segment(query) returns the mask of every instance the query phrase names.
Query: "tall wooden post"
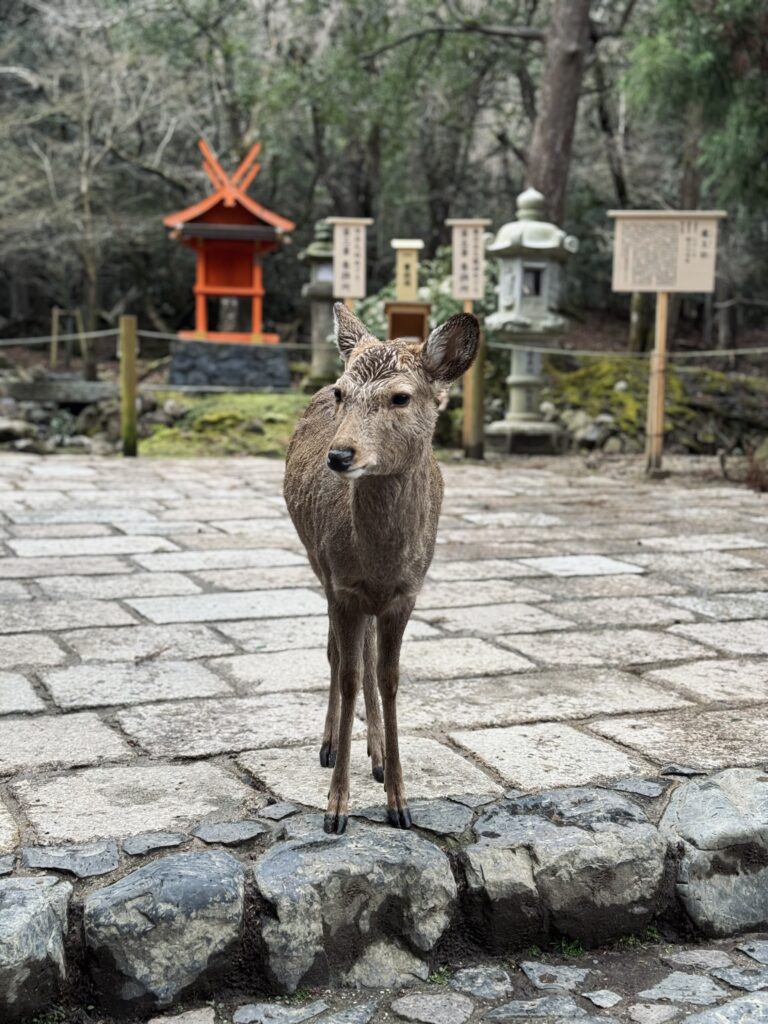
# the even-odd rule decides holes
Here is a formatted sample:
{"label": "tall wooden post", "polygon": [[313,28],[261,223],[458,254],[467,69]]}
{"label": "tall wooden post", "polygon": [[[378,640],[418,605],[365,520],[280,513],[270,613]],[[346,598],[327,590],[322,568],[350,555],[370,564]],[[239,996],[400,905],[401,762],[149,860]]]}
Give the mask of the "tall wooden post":
{"label": "tall wooden post", "polygon": [[55,371],[57,366],[58,358],[58,345],[60,329],[61,311],[58,306],[54,306],[52,310],[51,340],[50,347],[50,369]]}
{"label": "tall wooden post", "polygon": [[663,449],[664,428],[665,389],[667,354],[667,340],[669,292],[658,292],[656,302],[655,331],[654,349],[651,354],[648,395],[646,438],[646,473],[653,475],[661,470]]}
{"label": "tall wooden post", "polygon": [[[485,357],[485,330],[481,328],[477,355],[475,361],[463,377],[462,386],[463,417],[462,422],[462,441],[465,457],[482,460],[484,456],[484,379]],[[463,306],[463,312],[472,314],[473,310],[473,300],[465,299]]]}
{"label": "tall wooden post", "polygon": [[120,399],[122,450],[123,456],[132,457],[137,456],[137,353],[138,345],[136,316],[124,315],[119,318]]}

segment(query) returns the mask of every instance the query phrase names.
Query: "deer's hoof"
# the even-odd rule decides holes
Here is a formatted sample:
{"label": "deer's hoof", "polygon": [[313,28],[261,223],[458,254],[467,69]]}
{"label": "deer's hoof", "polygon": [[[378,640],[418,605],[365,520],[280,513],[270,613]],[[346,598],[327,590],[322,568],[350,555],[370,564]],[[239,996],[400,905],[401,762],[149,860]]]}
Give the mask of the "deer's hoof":
{"label": "deer's hoof", "polygon": [[384,772],[384,767],[381,765],[374,765],[372,768],[372,774],[374,779],[379,783],[384,784],[385,779]]}
{"label": "deer's hoof", "polygon": [[336,751],[332,750],[330,742],[324,742],[321,747],[320,752],[320,763],[322,767],[329,768],[334,768],[336,763]]}
{"label": "deer's hoof", "polygon": [[403,829],[410,829],[412,825],[412,819],[408,806],[395,809],[389,808],[387,814],[389,824],[394,828]]}
{"label": "deer's hoof", "polygon": [[324,814],[323,828],[325,833],[341,835],[345,832],[348,820],[348,816],[343,814]]}

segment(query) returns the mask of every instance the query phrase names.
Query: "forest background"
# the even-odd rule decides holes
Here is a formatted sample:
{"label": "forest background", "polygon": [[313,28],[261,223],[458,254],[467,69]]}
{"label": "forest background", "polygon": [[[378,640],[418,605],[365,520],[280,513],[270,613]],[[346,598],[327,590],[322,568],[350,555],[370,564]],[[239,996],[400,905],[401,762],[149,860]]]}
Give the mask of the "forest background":
{"label": "forest background", "polygon": [[529,183],[546,193],[549,216],[581,240],[580,254],[570,262],[566,305],[577,321],[619,332],[630,298],[610,293],[611,208],[724,208],[716,294],[689,298],[674,310],[674,329],[695,345],[730,347],[740,338],[762,336],[768,300],[768,6],[759,0],[390,0],[0,0],[0,154],[0,337],[49,332],[51,306],[82,307],[87,327],[113,326],[121,312],[137,312],[145,326],[169,332],[192,323],[192,256],[165,237],[162,216],[195,201],[208,191],[195,142],[207,138],[225,167],[234,168],[253,141],[261,140],[263,170],[250,191],[258,200],[298,223],[292,244],[266,263],[267,318],[304,338],[307,310],[300,291],[308,269],[297,259],[319,219],[331,214],[370,216],[369,290],[378,290],[392,275],[391,237],[422,237],[429,258],[448,240],[444,220],[456,216],[488,216],[496,227],[514,217],[516,195]]}

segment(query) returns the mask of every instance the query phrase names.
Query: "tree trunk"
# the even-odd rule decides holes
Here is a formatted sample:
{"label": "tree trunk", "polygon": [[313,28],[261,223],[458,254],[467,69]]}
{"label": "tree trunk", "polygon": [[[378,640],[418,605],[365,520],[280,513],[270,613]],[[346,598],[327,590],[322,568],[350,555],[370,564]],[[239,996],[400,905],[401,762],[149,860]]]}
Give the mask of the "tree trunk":
{"label": "tree trunk", "polygon": [[547,36],[545,62],[537,106],[538,110],[529,151],[527,174],[527,183],[544,193],[549,218],[557,224],[562,221],[578,104],[586,56],[590,48],[590,0],[556,0]]}
{"label": "tree trunk", "polygon": [[[690,103],[686,110],[683,140],[680,188],[680,210],[693,210],[699,208],[701,197],[701,174],[698,166],[702,125],[702,111],[699,103]],[[670,344],[674,346],[674,341],[677,333],[682,310],[683,296],[678,293],[670,296],[669,315],[669,334]]]}

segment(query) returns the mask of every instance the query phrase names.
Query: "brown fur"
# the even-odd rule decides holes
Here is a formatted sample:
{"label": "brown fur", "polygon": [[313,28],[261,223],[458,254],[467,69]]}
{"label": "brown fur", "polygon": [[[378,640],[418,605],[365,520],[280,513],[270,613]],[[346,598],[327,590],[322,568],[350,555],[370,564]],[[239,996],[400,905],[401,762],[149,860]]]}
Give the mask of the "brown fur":
{"label": "brown fur", "polygon": [[[465,373],[477,353],[478,321],[462,313],[434,331],[424,345],[398,340],[381,343],[343,305],[335,307],[338,346],[347,364],[336,385],[317,392],[297,427],[288,449],[284,490],[289,512],[328,600],[331,685],[320,763],[333,768],[325,831],[342,832],[346,824],[349,789],[349,754],[356,696],[362,679],[367,714],[368,744],[374,777],[385,781],[391,823],[402,828],[410,825],[398,750],[396,704],[402,636],[433,555],[443,490],[442,479],[430,445],[437,416],[436,394],[439,383],[448,383]],[[330,449],[355,450],[348,472],[335,472],[326,465]],[[404,408],[392,404],[394,394],[408,394],[411,398]]]}

